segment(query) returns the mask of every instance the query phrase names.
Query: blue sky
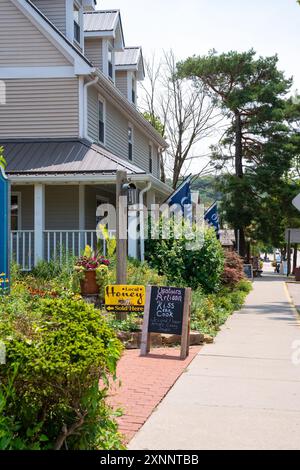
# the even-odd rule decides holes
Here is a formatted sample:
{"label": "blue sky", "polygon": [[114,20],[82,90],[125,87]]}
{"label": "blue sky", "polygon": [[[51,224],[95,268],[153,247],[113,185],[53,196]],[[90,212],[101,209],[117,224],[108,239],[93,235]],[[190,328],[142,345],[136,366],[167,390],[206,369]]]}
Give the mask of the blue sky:
{"label": "blue sky", "polygon": [[252,47],[261,55],[268,55],[279,54],[280,67],[289,76],[293,75],[295,79],[295,88],[300,89],[300,7],[294,0],[125,0],[98,0],[98,8],[103,9],[117,8],[121,10],[126,43],[126,45],[143,45],[145,57],[154,51],[158,54],[164,49],[172,48],[179,59],[194,54],[202,54],[213,48],[220,52],[231,50],[246,50]]}

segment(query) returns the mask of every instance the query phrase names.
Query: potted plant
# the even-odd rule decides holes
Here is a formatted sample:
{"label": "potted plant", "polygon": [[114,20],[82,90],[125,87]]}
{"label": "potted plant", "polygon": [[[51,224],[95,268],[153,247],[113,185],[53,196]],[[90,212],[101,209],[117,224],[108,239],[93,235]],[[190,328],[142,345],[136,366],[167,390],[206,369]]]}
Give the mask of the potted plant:
{"label": "potted plant", "polygon": [[104,285],[108,274],[108,268],[110,264],[109,260],[102,256],[93,252],[90,246],[86,246],[84,253],[82,256],[78,258],[75,264],[75,272],[79,279],[81,291],[81,295],[85,296],[92,295],[99,295],[101,289]]}

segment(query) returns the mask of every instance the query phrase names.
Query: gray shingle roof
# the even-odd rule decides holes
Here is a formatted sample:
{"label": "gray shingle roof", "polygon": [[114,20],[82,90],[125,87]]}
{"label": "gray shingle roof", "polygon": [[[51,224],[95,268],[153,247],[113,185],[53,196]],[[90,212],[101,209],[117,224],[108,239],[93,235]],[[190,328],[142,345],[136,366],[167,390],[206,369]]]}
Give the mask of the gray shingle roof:
{"label": "gray shingle roof", "polygon": [[107,10],[109,11],[104,11],[86,12],[84,15],[84,28],[85,32],[106,31],[110,31],[114,30],[119,14],[119,10]]}
{"label": "gray shingle roof", "polygon": [[116,52],[115,55],[115,65],[118,66],[137,65],[139,61],[141,52],[141,48],[139,47],[127,47],[121,52]]}
{"label": "gray shingle roof", "polygon": [[4,153],[8,164],[6,171],[8,175],[22,175],[75,174],[115,174],[117,170],[125,170],[129,174],[144,174],[143,170],[127,161],[117,157],[101,147],[84,140],[68,139],[40,139],[36,140],[30,139],[14,139],[10,140],[0,140],[0,146],[4,146]]}

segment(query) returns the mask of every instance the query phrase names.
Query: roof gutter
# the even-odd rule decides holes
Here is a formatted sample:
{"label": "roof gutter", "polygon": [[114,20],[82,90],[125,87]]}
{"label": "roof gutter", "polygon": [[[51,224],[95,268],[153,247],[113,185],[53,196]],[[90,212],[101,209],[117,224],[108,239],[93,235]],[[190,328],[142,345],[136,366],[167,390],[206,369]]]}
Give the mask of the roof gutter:
{"label": "roof gutter", "polygon": [[[54,185],[66,184],[75,185],[81,183],[90,184],[116,185],[116,174],[110,174],[106,175],[102,174],[75,174],[67,175],[69,174],[41,175],[31,174],[24,175],[20,174],[16,175],[12,173],[8,173],[7,176],[10,182],[17,185],[26,184],[36,184],[38,183]],[[171,187],[149,174],[135,174],[127,173],[131,181],[144,186],[147,183],[151,183],[153,189],[157,190],[161,195],[169,196],[173,191]]]}

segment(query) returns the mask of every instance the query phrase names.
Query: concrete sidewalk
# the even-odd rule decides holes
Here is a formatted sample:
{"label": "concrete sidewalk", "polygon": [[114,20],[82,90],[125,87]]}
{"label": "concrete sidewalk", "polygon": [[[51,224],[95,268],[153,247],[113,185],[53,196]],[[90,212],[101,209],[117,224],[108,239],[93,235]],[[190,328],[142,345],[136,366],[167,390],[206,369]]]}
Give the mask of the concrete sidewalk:
{"label": "concrete sidewalk", "polygon": [[129,445],[129,449],[201,450],[206,449],[300,449],[300,366],[292,363],[293,342],[300,339],[300,327],[295,311],[290,302],[284,279],[270,274],[254,282],[254,291],[249,296],[243,310],[231,317],[218,336],[215,344],[205,346],[197,356],[169,393]]}

